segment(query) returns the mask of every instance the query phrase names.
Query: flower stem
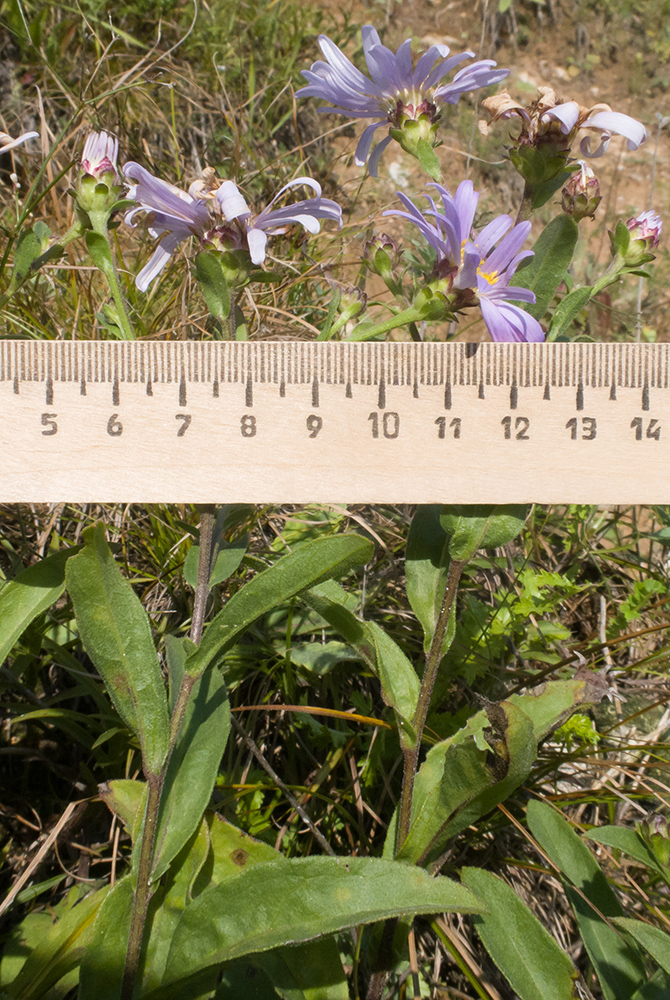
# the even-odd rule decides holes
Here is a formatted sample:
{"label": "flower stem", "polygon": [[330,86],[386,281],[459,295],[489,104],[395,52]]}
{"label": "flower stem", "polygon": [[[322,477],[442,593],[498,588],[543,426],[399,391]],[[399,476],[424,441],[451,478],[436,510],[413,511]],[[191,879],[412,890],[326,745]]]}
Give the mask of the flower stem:
{"label": "flower stem", "polygon": [[[122,982],[120,1000],[132,1000],[139,964],[148,909],[152,894],[151,879],[154,846],[161,796],[169,763],[181,729],[192,690],[198,678],[185,673],[181,683],[170,722],[169,751],[159,774],[147,774],[148,793],[137,873],[137,883],[134,896],[127,952]],[[208,505],[201,507],[198,573],[190,638],[196,644],[200,643],[209,590],[210,568],[213,545],[214,506]]]}
{"label": "flower stem", "polygon": [[[425,318],[423,311],[414,306],[411,306],[388,319],[371,326],[364,326],[363,335],[360,339],[370,339],[373,337],[390,332],[395,329],[410,324],[414,324]],[[354,341],[359,339],[357,332],[362,324],[360,324],[347,339]]]}
{"label": "flower stem", "polygon": [[522,199],[515,222],[516,225],[529,219],[532,213],[533,203],[533,194],[532,189],[526,181]]}
{"label": "flower stem", "polygon": [[147,775],[148,792],[137,877],[137,886],[134,895],[128,945],[121,989],[120,1000],[132,1000],[134,986],[138,968],[146,920],[151,894],[151,885],[150,876],[160,799],[167,763],[161,773]]}
{"label": "flower stem", "polygon": [[465,561],[452,560],[449,566],[444,594],[431,644],[426,659],[426,664],[413,721],[415,736],[412,746],[403,749],[404,767],[396,843],[396,855],[409,835],[410,828],[413,793],[422,737],[438,670],[442,655],[442,646],[456,596],[460,579],[465,565]]}
{"label": "flower stem", "polygon": [[111,293],[116,309],[116,315],[122,334],[122,340],[136,340],[135,335],[130,322],[124,297],[122,293],[117,270],[114,261],[114,254],[106,221],[92,220],[93,230],[105,239],[109,247],[109,257],[95,257],[94,262],[105,278]]}

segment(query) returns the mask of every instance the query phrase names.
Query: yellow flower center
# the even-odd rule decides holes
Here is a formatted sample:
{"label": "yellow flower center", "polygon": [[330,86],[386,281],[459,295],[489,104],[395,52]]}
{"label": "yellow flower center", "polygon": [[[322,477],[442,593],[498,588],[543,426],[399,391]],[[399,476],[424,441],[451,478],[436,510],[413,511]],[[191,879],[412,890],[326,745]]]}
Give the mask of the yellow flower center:
{"label": "yellow flower center", "polygon": [[490,285],[496,284],[499,279],[499,274],[497,271],[487,272],[483,270],[481,264],[477,269],[477,274],[482,276]]}

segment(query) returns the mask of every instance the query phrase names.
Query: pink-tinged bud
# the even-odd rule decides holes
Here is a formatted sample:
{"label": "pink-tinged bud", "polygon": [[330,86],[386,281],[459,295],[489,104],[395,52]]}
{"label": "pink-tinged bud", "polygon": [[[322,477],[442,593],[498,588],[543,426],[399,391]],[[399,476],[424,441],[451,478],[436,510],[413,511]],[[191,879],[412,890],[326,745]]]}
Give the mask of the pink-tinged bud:
{"label": "pink-tinged bud", "polygon": [[655,249],[658,245],[660,241],[660,236],[662,229],[662,220],[657,214],[650,210],[630,219],[626,222],[626,226],[629,230],[633,240],[645,241],[647,251]]}
{"label": "pink-tinged bud", "polygon": [[85,175],[90,175],[97,179],[108,173],[114,173],[113,184],[118,181],[117,169],[118,139],[104,131],[90,133],[85,141],[81,163],[81,169]]}
{"label": "pink-tinged bud", "polygon": [[572,174],[568,182],[562,190],[562,203],[563,211],[577,222],[586,217],[593,218],[601,199],[599,184],[598,180],[590,166],[584,162],[580,160],[580,169]]}
{"label": "pink-tinged bud", "polygon": [[378,274],[385,280],[393,280],[393,272],[400,260],[400,255],[397,245],[392,238],[385,233],[378,233],[370,240],[365,242],[363,258],[372,272]]}

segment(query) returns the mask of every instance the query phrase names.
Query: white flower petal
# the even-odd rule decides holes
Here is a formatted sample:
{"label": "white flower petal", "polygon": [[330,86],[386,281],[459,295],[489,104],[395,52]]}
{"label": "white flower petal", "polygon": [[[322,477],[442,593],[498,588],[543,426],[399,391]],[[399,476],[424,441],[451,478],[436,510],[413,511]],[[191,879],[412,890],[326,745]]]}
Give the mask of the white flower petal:
{"label": "white flower petal", "polygon": [[267,243],[267,236],[262,230],[253,228],[247,232],[247,238],[250,256],[253,263],[258,266],[264,262],[266,254],[265,251]]}
{"label": "white flower petal", "polygon": [[637,149],[647,138],[647,131],[643,124],[635,119],[622,113],[611,111],[602,111],[595,114],[582,123],[582,128],[591,128],[600,130],[604,132],[619,134],[626,138],[628,149],[632,151]]}
{"label": "white flower petal", "polygon": [[23,134],[14,139],[8,134],[0,131],[0,155],[6,153],[32,138],[39,137],[39,133],[35,131],[31,131]]}
{"label": "white flower petal", "polygon": [[216,190],[216,197],[219,203],[224,216],[227,221],[231,221],[237,219],[248,219],[251,215],[251,211],[243,196],[235,184],[231,181],[226,181]]}

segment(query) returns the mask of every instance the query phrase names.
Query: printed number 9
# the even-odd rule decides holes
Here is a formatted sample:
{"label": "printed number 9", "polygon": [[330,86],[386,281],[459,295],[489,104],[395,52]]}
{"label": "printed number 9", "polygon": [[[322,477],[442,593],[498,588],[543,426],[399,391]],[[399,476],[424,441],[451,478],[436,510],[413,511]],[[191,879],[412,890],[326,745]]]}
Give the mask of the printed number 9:
{"label": "printed number 9", "polygon": [[311,415],[306,418],[306,425],[310,438],[315,438],[318,434],[323,426],[323,422],[322,418],[316,415]]}

